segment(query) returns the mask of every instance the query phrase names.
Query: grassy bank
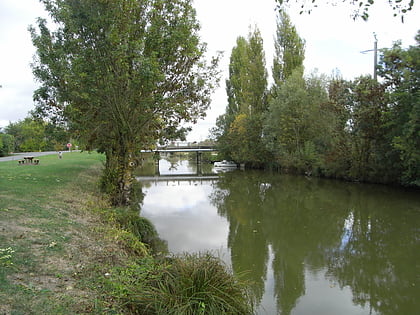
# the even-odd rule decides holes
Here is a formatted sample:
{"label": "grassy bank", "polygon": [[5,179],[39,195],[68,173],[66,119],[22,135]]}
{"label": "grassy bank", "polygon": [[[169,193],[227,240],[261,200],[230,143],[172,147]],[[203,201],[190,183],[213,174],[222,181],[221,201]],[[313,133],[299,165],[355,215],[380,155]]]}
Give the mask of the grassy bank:
{"label": "grassy bank", "polygon": [[245,289],[228,273],[218,260],[206,255],[196,255],[157,260],[150,255],[150,250],[140,239],[153,243],[153,229],[148,222],[127,209],[112,209],[96,190],[103,157],[95,153],[66,153],[61,160],[56,155],[40,157],[40,165],[18,165],[16,161],[0,162],[0,314],[167,314],[169,309],[178,314],[246,314],[252,312]]}
{"label": "grassy bank", "polygon": [[86,211],[86,201],[90,199],[95,175],[101,165],[101,156],[96,154],[67,153],[61,161],[55,155],[40,157],[40,165],[18,165],[17,161],[0,162],[0,247],[13,252],[0,264],[0,314],[49,314],[100,313],[106,305],[100,301],[96,292],[85,285],[81,285],[81,277],[84,273],[83,269],[92,263],[92,256],[99,255],[110,245],[105,244],[92,229],[92,226],[100,226],[100,221]]}

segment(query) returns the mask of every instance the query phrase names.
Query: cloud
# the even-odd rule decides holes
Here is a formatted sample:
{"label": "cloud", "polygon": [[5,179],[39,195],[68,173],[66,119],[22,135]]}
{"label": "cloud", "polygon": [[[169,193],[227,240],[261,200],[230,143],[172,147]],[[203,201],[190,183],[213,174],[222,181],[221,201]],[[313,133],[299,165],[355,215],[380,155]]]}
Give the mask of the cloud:
{"label": "cloud", "polygon": [[212,190],[211,185],[202,184],[195,186],[184,182],[178,185],[176,181],[170,181],[169,185],[161,181],[155,185],[148,188],[144,191],[145,197],[142,206],[142,216],[151,219],[160,235],[160,237],[168,241],[170,251],[177,253],[188,251],[221,250],[225,255],[227,248],[227,238],[229,227],[227,220],[219,216],[216,208],[209,203],[209,196]]}
{"label": "cloud", "polygon": [[32,95],[37,86],[34,81],[30,67],[35,50],[32,45],[28,26],[35,23],[37,16],[46,16],[40,3],[36,0],[16,1],[11,0],[9,1],[1,1],[0,6],[0,41],[2,45],[0,52],[0,84],[2,87],[0,90],[0,127],[7,125],[9,121],[15,121],[25,118],[27,114],[33,107]]}

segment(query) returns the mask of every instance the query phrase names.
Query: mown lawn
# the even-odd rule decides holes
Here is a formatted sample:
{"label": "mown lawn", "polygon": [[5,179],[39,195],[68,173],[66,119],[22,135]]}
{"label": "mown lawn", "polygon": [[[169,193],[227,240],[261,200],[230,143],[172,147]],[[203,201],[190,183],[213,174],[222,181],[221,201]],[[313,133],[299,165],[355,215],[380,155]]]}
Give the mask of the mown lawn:
{"label": "mown lawn", "polygon": [[41,156],[39,165],[18,165],[17,161],[0,162],[0,314],[52,314],[103,313],[107,306],[89,278],[102,271],[97,264],[98,257],[108,257],[107,251],[112,251],[112,242],[100,238],[100,221],[85,209],[96,188],[97,177],[102,166],[103,156],[95,153],[83,153],[75,152],[63,154],[63,159],[58,159],[57,155]]}

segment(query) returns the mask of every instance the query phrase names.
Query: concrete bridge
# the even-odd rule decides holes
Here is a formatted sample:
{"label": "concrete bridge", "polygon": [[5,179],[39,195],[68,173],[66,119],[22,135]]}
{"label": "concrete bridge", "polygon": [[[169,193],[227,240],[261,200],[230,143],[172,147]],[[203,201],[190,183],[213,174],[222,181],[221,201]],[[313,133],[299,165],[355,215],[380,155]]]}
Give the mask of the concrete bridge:
{"label": "concrete bridge", "polygon": [[155,149],[151,150],[142,150],[141,152],[147,152],[151,153],[153,152],[157,158],[155,159],[156,163],[157,173],[159,173],[159,166],[160,154],[165,153],[190,153],[195,152],[196,154],[197,170],[197,174],[201,174],[202,154],[204,152],[213,152],[218,151],[215,146],[209,145],[198,145],[192,144],[184,145],[180,144],[182,145],[177,145],[159,146]]}
{"label": "concrete bridge", "polygon": [[218,150],[214,147],[216,146],[206,145],[181,145],[173,146],[175,145],[172,145],[168,146],[164,146],[156,147],[158,148],[152,151],[157,152],[161,152],[159,153],[170,152],[211,152],[216,151]]}
{"label": "concrete bridge", "polygon": [[217,151],[217,150],[215,146],[207,145],[179,145],[175,146],[173,145],[171,146],[159,146],[155,149],[148,150],[144,150],[140,151],[142,152],[166,153],[185,152],[185,153],[192,152],[212,152]]}
{"label": "concrete bridge", "polygon": [[209,181],[214,182],[219,180],[219,176],[216,174],[201,175],[199,174],[173,174],[171,175],[148,176],[139,176],[135,178],[139,181],[143,181],[153,183],[156,185],[159,182],[166,182],[167,184],[172,183],[177,183],[179,186],[181,182],[186,182],[190,185],[194,185],[198,182],[202,183],[203,182],[207,182]]}

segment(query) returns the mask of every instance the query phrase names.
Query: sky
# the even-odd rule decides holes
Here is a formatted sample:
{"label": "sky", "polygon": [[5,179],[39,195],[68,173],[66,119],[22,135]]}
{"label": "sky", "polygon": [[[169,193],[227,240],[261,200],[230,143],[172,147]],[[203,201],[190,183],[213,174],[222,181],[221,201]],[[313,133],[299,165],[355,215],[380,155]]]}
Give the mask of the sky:
{"label": "sky", "polygon": [[[379,48],[391,47],[394,41],[401,40],[404,48],[415,44],[414,37],[420,26],[420,9],[418,5],[406,15],[404,24],[399,17],[394,18],[391,10],[385,1],[379,1],[371,8],[369,21],[358,20],[354,21],[351,16],[352,9],[343,4],[333,7],[324,4],[323,0],[318,0],[320,6],[314,9],[311,14],[299,14],[299,6],[291,5],[288,12],[299,34],[306,42],[305,63],[305,72],[309,74],[317,69],[318,73],[329,75],[338,70],[345,79],[352,79],[358,76],[373,73],[373,52],[361,53],[361,51],[372,50],[374,43],[374,33],[376,33]],[[247,36],[251,27],[258,27],[263,38],[267,69],[270,76],[274,49],[274,37],[276,30],[276,0],[193,0],[201,26],[201,39],[208,44],[208,56],[215,55],[217,51],[223,51],[220,67],[222,74],[220,86],[212,96],[212,102],[206,118],[198,122],[188,136],[188,141],[201,141],[208,137],[208,130],[215,125],[216,118],[225,112],[227,101],[225,89],[225,81],[228,77],[228,69],[230,54],[238,36]],[[35,50],[31,42],[28,25],[35,25],[37,17],[47,17],[46,13],[38,0],[0,0],[0,86],[0,127],[4,127],[9,123],[24,119],[35,106],[31,96],[38,85],[34,80],[30,66]]]}

